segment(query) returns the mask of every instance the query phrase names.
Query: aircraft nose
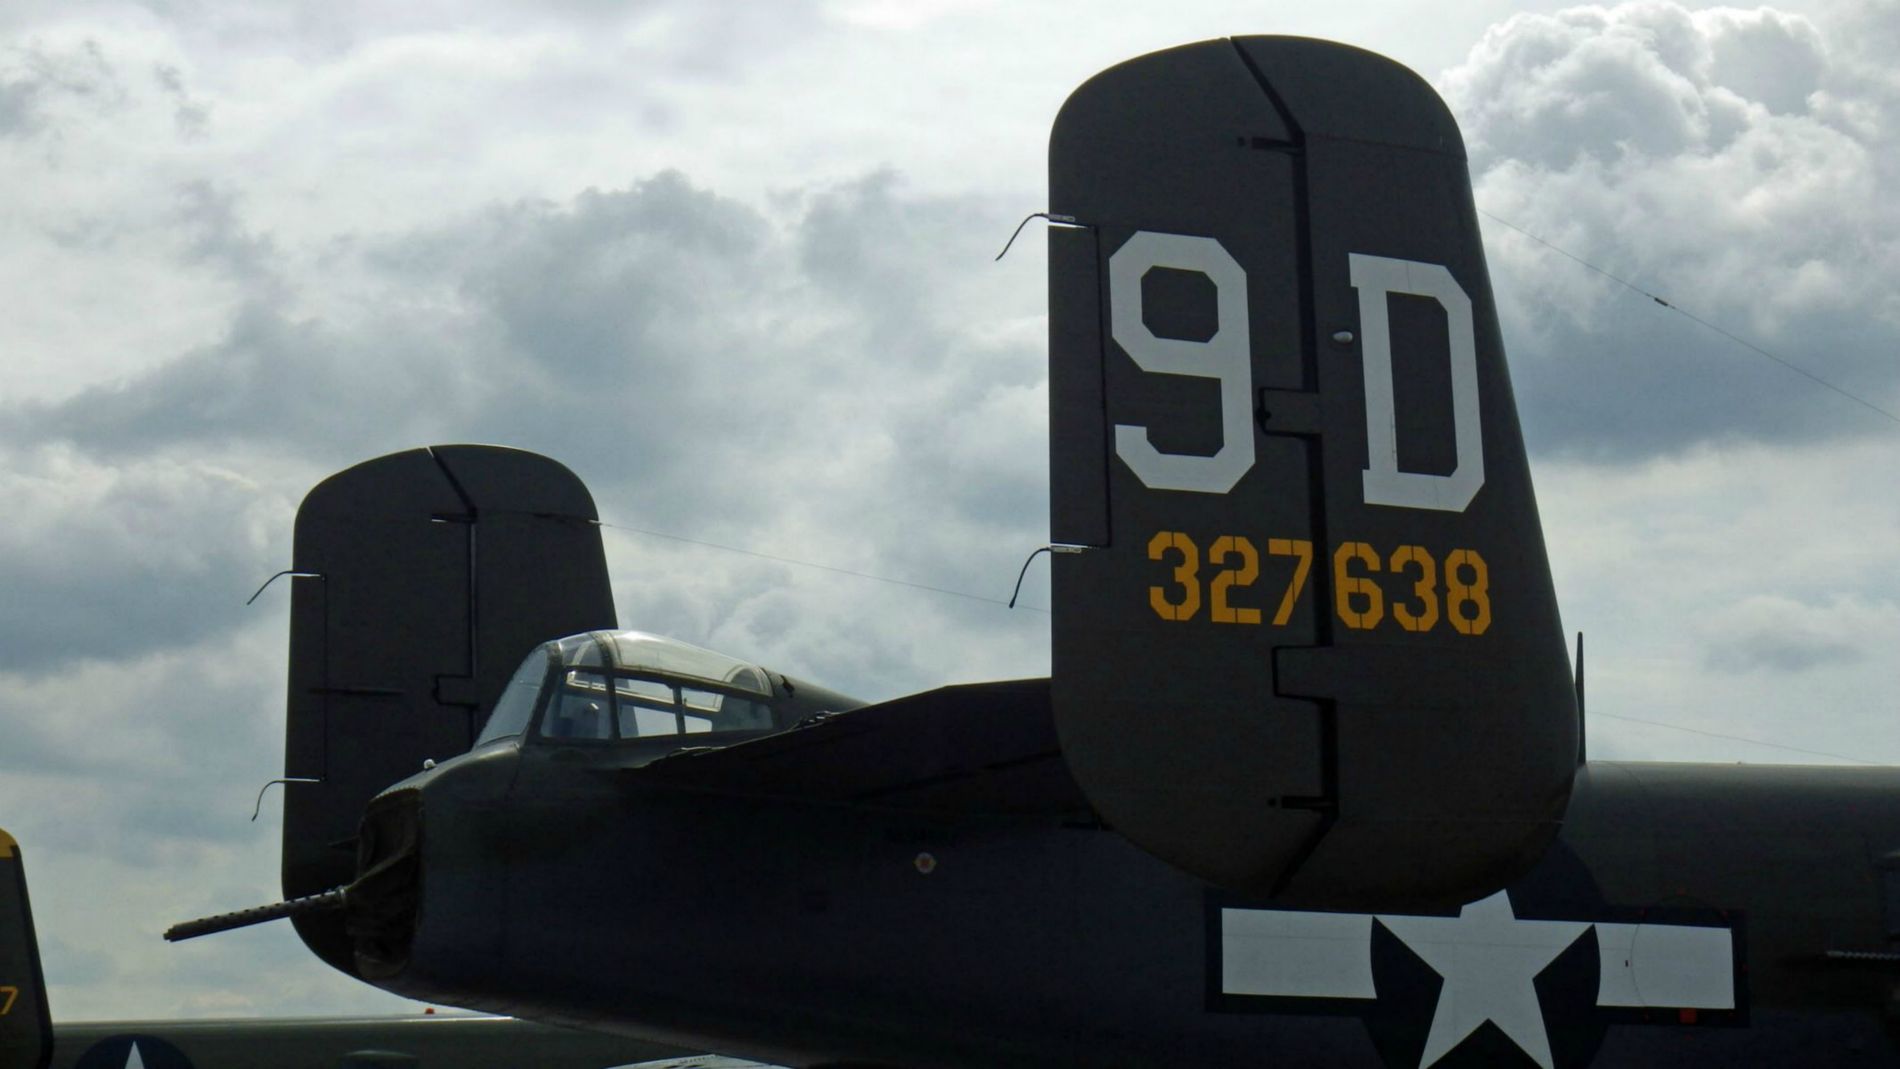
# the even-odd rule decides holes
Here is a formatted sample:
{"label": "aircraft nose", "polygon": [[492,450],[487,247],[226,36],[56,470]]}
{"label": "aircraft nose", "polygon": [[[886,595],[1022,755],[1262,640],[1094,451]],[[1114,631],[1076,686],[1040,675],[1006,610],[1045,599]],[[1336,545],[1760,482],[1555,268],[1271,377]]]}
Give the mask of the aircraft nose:
{"label": "aircraft nose", "polygon": [[408,962],[415,935],[421,892],[421,850],[422,820],[421,791],[404,788],[384,795],[371,802],[361,825],[358,849],[358,874],[348,897],[347,929],[353,943],[358,969],[366,979],[390,977],[401,972]]}

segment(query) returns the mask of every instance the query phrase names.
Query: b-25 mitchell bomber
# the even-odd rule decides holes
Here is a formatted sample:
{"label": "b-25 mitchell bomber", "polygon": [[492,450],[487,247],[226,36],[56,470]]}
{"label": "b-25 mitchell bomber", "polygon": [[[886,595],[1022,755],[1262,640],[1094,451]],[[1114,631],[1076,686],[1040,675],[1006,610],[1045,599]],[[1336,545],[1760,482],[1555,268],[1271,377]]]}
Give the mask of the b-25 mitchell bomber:
{"label": "b-25 mitchell bomber", "polygon": [[1424,80],[1381,56],[1316,40],[1246,36],[1155,52],[1100,73],[1070,96],[1050,139],[1049,273],[1053,609],[1051,678],[961,685],[869,705],[747,662],[617,627],[590,495],[564,467],[533,454],[464,445],[394,454],[341,472],[310,492],[296,527],[283,872],[286,903],[176,929],[181,936],[281,915],[333,967],[407,997],[608,1030],[789,1066],[1021,1067],[1159,1065],[1770,1065],[1892,1062],[1900,913],[1900,771],[1589,762],[1456,122]]}

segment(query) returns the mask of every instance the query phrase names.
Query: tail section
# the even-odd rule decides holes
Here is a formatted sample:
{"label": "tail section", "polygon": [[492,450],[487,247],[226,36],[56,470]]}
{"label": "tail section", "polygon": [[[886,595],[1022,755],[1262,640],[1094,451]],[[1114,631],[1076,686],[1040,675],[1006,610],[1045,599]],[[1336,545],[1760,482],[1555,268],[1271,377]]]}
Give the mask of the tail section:
{"label": "tail section", "polygon": [[53,1046],[52,1027],[20,848],[12,837],[0,829],[0,1067],[11,1069],[43,1069],[50,1063]]}
{"label": "tail section", "polygon": [[[371,796],[420,769],[425,758],[443,759],[468,750],[511,672],[535,644],[562,635],[616,626],[593,500],[569,469],[538,454],[496,447],[457,445],[412,450],[363,462],[312,488],[298,511],[295,534],[286,763],[288,785],[284,816],[283,885],[287,900],[319,894],[355,877],[357,828]],[[344,971],[354,971],[352,951],[338,911],[296,916],[298,931],[317,954]]]}
{"label": "tail section", "polygon": [[1054,705],[1064,756],[1098,812],[1133,842],[1208,881],[1296,901],[1383,909],[1468,901],[1500,886],[1534,862],[1561,819],[1578,753],[1574,695],[1456,122],[1414,73],[1372,53],[1304,38],[1232,38],[1146,55],[1102,73],[1072,94],[1052,131],[1050,209],[1080,224],[1050,232],[1053,538],[1091,548],[1055,557]]}

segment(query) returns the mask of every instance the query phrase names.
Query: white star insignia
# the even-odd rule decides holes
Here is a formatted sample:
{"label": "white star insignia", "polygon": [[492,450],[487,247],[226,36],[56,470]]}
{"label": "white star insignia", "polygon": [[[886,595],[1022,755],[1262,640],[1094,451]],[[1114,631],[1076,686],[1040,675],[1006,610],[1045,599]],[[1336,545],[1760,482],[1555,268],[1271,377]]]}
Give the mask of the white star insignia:
{"label": "white star insignia", "polygon": [[1552,1069],[1552,1058],[1542,1010],[1533,983],[1535,977],[1592,926],[1587,922],[1517,920],[1506,892],[1501,892],[1463,907],[1458,918],[1380,915],[1377,919],[1443,979],[1431,1028],[1419,1063],[1420,1069],[1433,1065],[1485,1022],[1491,1021],[1544,1069]]}
{"label": "white star insignia", "polygon": [[135,1040],[130,1048],[124,1069],[145,1069],[144,1062],[138,1045]]}

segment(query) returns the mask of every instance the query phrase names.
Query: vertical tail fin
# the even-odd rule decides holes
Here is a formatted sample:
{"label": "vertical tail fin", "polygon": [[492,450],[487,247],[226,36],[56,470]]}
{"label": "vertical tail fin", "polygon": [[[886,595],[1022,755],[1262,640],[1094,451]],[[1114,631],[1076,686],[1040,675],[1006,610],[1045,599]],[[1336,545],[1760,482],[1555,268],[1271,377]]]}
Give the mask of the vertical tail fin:
{"label": "vertical tail fin", "polygon": [[1456,122],[1423,79],[1381,56],[1323,41],[1262,37],[1205,42],[1141,57],[1099,74],[1069,97],[1051,135],[1050,209],[1081,224],[1050,231],[1052,536],[1088,550],[1055,558],[1054,703],[1065,758],[1102,816],[1135,843],[1206,880],[1291,900],[1389,908],[1477,898],[1530,865],[1557,830],[1578,753],[1574,695]]}
{"label": "vertical tail fin", "polygon": [[0,829],[0,1067],[7,1069],[44,1069],[51,1061],[53,1034],[20,848],[12,836]]}
{"label": "vertical tail fin", "polygon": [[[372,795],[419,770],[425,758],[443,759],[468,750],[511,672],[536,643],[616,623],[593,500],[579,478],[559,463],[533,453],[496,447],[458,445],[416,449],[367,461],[330,477],[309,492],[298,511],[295,538],[285,775],[315,782],[292,782],[285,795],[282,877],[286,899],[303,898],[348,883],[355,876],[357,828]],[[318,955],[344,971],[354,971],[354,959],[340,912],[295,916],[298,932]]]}

